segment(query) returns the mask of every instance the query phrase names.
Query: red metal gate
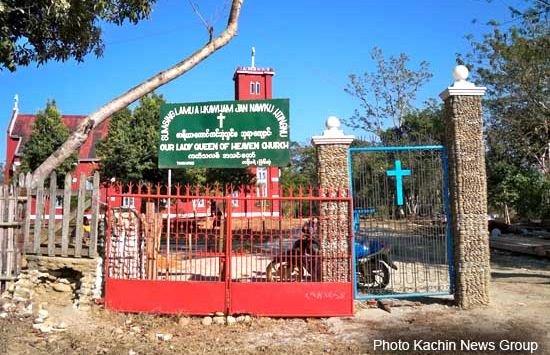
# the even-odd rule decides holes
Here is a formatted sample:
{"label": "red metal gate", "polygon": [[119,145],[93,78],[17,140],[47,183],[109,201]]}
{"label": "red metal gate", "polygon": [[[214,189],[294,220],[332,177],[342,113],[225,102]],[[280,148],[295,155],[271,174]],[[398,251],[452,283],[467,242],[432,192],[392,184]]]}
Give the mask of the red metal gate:
{"label": "red metal gate", "polygon": [[265,197],[258,189],[225,190],[204,188],[176,187],[170,196],[161,186],[116,186],[109,187],[105,288],[105,300],[107,308],[120,311],[162,313],[176,313],[202,315],[221,311],[227,314],[249,314],[271,316],[341,316],[353,314],[353,288],[351,280],[351,200],[346,193],[302,189]]}

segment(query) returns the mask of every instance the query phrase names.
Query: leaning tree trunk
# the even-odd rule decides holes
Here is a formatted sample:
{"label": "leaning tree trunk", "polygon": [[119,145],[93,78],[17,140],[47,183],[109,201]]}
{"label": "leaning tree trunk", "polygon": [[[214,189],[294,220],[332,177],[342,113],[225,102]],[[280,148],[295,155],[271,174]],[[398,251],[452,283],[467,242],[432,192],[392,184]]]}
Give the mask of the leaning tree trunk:
{"label": "leaning tree trunk", "polygon": [[184,74],[216,51],[224,46],[236,35],[238,26],[238,21],[242,4],[244,0],[233,0],[226,28],[221,34],[209,42],[191,55],[172,67],[159,73],[126,92],[103,106],[91,114],[79,124],[77,128],[69,137],[65,143],[61,146],[51,155],[33,172],[32,181],[32,185],[35,186],[48,175],[73,153],[77,151],[86,140],[91,130],[113,114],[149,93]]}
{"label": "leaning tree trunk", "polygon": [[504,205],[504,217],[506,225],[511,223],[509,211],[508,205],[506,202]]}

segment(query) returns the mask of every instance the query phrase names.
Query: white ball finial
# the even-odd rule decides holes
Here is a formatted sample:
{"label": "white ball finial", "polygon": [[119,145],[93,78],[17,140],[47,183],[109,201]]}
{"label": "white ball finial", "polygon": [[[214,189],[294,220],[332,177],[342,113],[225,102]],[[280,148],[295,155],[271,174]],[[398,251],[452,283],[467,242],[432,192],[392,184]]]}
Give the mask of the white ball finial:
{"label": "white ball finial", "polygon": [[330,144],[345,144],[349,145],[353,141],[354,137],[350,135],[345,135],[342,129],[340,129],[341,124],[340,120],[335,116],[329,116],[326,120],[325,124],[326,128],[321,136],[316,136],[312,137],[312,140],[315,145]]}
{"label": "white ball finial", "polygon": [[329,130],[338,130],[341,124],[340,120],[335,116],[329,116],[327,119],[326,124],[326,128]]}
{"label": "white ball finial", "polygon": [[464,81],[468,78],[469,74],[469,71],[467,67],[463,65],[458,65],[454,68],[453,73],[453,77],[455,81]]}
{"label": "white ball finial", "polygon": [[472,82],[466,80],[469,75],[469,71],[467,67],[463,65],[458,65],[454,68],[453,73],[454,83],[441,93],[439,96],[444,100],[451,96],[483,96],[487,88],[483,87],[478,87]]}

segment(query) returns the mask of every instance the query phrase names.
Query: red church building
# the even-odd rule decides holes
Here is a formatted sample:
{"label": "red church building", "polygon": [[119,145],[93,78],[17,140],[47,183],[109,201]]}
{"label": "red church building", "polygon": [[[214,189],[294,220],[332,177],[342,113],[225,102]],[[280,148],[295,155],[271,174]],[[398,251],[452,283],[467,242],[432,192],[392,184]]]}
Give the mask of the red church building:
{"label": "red church building", "polygon": [[[250,100],[273,99],[272,80],[275,73],[272,68],[257,68],[255,65],[255,51],[252,47],[252,61],[250,67],[238,67],[235,72],[233,78],[235,86],[235,100]],[[280,186],[280,169],[277,167],[270,167],[264,168],[254,167],[250,170],[256,177],[257,186],[264,191],[259,191],[258,195],[265,196],[278,197]],[[251,200],[247,202],[252,206],[246,206],[246,212],[244,212],[245,207],[240,205],[240,214],[247,215],[251,213],[266,213],[264,212],[254,211],[254,205]],[[271,208],[273,215],[277,214],[278,209],[277,200]]]}
{"label": "red church building", "polygon": [[[6,157],[4,171],[4,184],[8,184],[11,178],[20,173],[20,166],[26,143],[28,142],[37,116],[33,114],[23,114],[19,113],[18,100],[16,96],[9,125],[7,130]],[[99,161],[96,154],[96,146],[98,142],[106,137],[108,133],[108,119],[96,127],[90,134],[85,142],[80,149],[78,163],[72,174],[75,178],[73,180],[73,189],[77,189],[79,183],[78,178],[82,172],[90,177],[96,168]],[[86,116],[82,115],[62,115],[61,119],[64,125],[71,131],[75,130],[78,125]]]}
{"label": "red church building", "polygon": [[[20,170],[21,161],[25,146],[30,137],[36,116],[32,114],[19,114],[18,101],[16,96],[15,102],[7,132],[7,142],[4,178],[4,184],[9,183],[10,179],[18,174]],[[257,100],[273,98],[272,81],[275,71],[270,68],[256,68],[254,61],[254,48],[252,54],[252,62],[250,67],[238,67],[233,76],[235,90],[234,94],[236,100]],[[73,172],[73,190],[78,189],[80,173],[91,176],[100,163],[96,153],[96,144],[108,135],[108,119],[93,130],[79,151],[79,160]],[[277,197],[280,189],[280,171],[278,167],[269,167],[265,168],[251,167],[249,171],[256,176],[256,186],[247,190],[256,196],[268,196]],[[244,206],[244,201],[235,199],[233,207],[234,216],[255,216],[263,213],[278,214],[278,206],[272,205],[269,211],[261,211],[257,203],[250,201]],[[62,115],[62,121],[72,132],[86,116],[82,115]],[[210,213],[209,206],[205,206],[199,202],[194,203],[192,210],[199,215]],[[125,207],[133,207],[138,201],[126,201],[114,202]],[[188,205],[177,210],[189,210]]]}

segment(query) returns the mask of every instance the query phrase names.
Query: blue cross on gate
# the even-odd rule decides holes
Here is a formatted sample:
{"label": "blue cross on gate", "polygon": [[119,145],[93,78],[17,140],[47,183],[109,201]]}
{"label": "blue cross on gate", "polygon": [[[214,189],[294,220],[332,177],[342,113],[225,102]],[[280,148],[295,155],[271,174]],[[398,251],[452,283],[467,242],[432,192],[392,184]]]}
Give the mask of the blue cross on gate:
{"label": "blue cross on gate", "polygon": [[412,175],[410,170],[402,170],[401,167],[401,161],[396,159],[395,164],[395,170],[386,170],[387,176],[395,176],[396,178],[397,201],[397,205],[401,206],[402,204],[403,206],[403,190],[402,177],[404,176],[408,176]]}

